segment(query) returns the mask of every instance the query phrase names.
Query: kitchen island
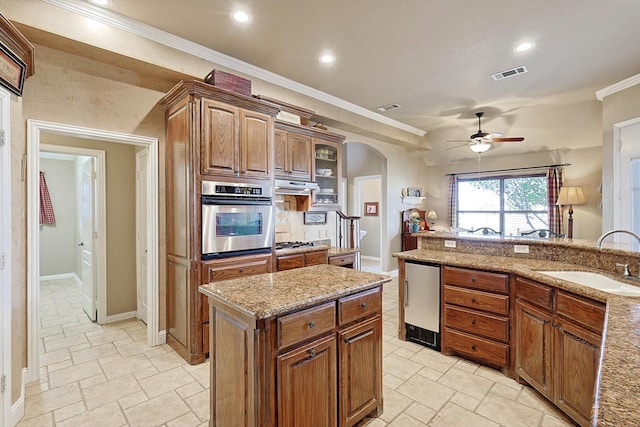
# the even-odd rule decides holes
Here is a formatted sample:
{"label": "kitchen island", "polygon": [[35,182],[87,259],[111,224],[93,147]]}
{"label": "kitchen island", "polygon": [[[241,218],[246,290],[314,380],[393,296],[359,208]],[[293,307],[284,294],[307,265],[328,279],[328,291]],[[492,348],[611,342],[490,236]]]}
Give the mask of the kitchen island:
{"label": "kitchen island", "polygon": [[325,264],[217,282],[200,286],[199,290],[210,299],[211,426],[351,426],[369,414],[380,414],[382,410],[381,286],[392,279],[388,276],[347,269]]}

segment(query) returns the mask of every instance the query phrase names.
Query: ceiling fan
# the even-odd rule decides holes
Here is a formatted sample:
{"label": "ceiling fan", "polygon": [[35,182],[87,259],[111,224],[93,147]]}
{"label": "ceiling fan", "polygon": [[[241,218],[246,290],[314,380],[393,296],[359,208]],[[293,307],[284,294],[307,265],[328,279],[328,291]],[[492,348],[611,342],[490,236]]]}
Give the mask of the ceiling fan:
{"label": "ceiling fan", "polygon": [[447,148],[447,150],[467,145],[473,151],[477,153],[484,153],[492,147],[494,142],[520,142],[524,141],[524,137],[502,137],[502,133],[489,133],[481,131],[481,119],[485,112],[477,112],[475,114],[478,119],[478,132],[472,135],[466,140],[448,140],[448,142],[464,142],[465,144]]}

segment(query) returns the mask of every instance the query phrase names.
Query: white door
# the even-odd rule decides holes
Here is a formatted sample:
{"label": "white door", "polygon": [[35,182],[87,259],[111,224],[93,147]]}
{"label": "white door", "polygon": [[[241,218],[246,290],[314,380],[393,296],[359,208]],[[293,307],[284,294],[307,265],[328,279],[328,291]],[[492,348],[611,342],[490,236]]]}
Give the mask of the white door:
{"label": "white door", "polygon": [[[618,171],[613,170],[617,179],[614,179],[614,204],[615,208],[614,217],[614,227],[633,231],[640,234],[640,119],[632,121],[629,125],[620,128],[619,140],[617,156]],[[623,235],[618,234],[613,236],[615,238],[628,237]]]}
{"label": "white door", "polygon": [[148,278],[148,254],[147,211],[147,196],[148,150],[144,149],[136,154],[136,252],[137,260],[136,264],[137,272],[137,317],[147,324],[147,302],[148,288],[147,284]]}
{"label": "white door", "polygon": [[96,236],[95,221],[95,189],[94,185],[95,179],[95,173],[94,158],[90,157],[81,163],[80,173],[81,177],[80,188],[80,220],[81,240],[78,244],[81,251],[81,261],[82,263],[81,274],[83,297],[83,309],[92,321],[96,321],[97,315],[97,306],[96,302],[97,294],[97,283],[95,279],[94,256],[94,244]]}

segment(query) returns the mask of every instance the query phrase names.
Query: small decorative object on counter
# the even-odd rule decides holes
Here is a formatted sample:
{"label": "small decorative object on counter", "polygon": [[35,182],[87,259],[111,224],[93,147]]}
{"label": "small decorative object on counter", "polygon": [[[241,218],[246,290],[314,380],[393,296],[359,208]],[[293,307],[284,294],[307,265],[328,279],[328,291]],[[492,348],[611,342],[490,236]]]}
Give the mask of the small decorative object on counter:
{"label": "small decorative object on counter", "polygon": [[410,215],[410,219],[412,227],[412,231],[414,232],[418,232],[420,228],[421,219],[419,213],[413,211]]}

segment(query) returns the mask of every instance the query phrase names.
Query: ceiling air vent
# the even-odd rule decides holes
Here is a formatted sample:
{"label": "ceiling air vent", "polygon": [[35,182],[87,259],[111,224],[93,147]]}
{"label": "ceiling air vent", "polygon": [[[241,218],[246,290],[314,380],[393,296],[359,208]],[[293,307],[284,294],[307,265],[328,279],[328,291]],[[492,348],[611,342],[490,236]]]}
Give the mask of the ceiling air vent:
{"label": "ceiling air vent", "polygon": [[378,107],[377,110],[381,112],[386,112],[392,110],[399,109],[400,107],[400,105],[393,103],[394,104],[389,104],[384,106]]}
{"label": "ceiling air vent", "polygon": [[499,80],[528,72],[527,68],[524,66],[520,66],[508,70],[502,71],[492,75],[492,78],[497,81]]}

